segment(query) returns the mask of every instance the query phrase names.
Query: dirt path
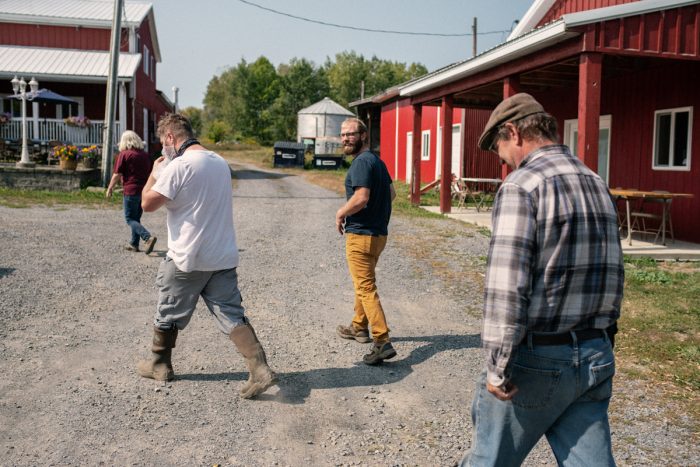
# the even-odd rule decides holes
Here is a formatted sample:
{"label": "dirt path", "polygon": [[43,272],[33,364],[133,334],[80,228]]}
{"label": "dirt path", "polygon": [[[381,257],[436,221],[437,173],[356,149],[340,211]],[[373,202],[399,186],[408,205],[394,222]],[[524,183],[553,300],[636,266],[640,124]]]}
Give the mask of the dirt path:
{"label": "dirt path", "polygon": [[[273,366],[281,376],[280,385],[253,402],[238,399],[237,390],[247,376],[242,359],[227,338],[218,332],[202,303],[189,326],[180,336],[173,357],[177,380],[164,385],[141,379],[134,372],[135,361],[147,354],[155,296],[154,277],[166,245],[165,213],[145,214],[143,223],[161,238],[151,257],[122,250],[128,231],[118,210],[28,208],[19,210],[0,207],[0,374],[0,465],[128,465],[451,465],[459,459],[470,442],[470,404],[475,379],[482,366],[478,337],[483,265],[488,239],[468,226],[444,220],[392,220],[390,241],[378,268],[379,287],[399,356],[381,367],[367,367],[360,362],[366,346],[336,338],[334,329],[351,318],[352,286],[345,265],[343,241],[334,231],[334,212],[343,201],[336,194],[306,183],[302,178],[245,167],[235,167],[234,212],[241,256],[240,281],[246,308]],[[698,464],[698,454],[687,444],[691,433],[668,414],[678,408],[654,406],[654,394],[640,384],[620,380],[613,409],[615,452],[620,465]],[[540,444],[526,465],[556,465],[546,446]]]}

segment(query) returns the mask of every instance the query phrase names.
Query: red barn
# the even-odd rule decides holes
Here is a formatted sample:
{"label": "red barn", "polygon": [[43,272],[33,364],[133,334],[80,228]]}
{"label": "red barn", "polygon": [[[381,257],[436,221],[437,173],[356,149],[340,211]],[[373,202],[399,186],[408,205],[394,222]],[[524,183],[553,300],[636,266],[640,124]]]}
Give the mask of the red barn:
{"label": "red barn", "polygon": [[[504,176],[495,156],[476,148],[476,141],[491,111],[502,99],[518,92],[528,92],[534,96],[558,119],[562,140],[612,187],[634,188],[647,191],[660,190],[694,195],[673,200],[671,210],[676,238],[700,243],[700,161],[693,161],[693,148],[700,148],[700,121],[694,118],[694,108],[700,106],[700,92],[697,79],[700,74],[700,0],[536,0],[506,42],[471,59],[450,65],[374,97],[356,102],[360,115],[368,120],[380,120],[380,155],[397,179],[412,181],[414,202],[419,199],[418,183],[435,180],[433,169],[438,160],[460,176],[488,178]],[[460,125],[459,150],[453,150],[455,136],[443,131],[429,138],[442,141],[437,153],[431,150],[426,161],[421,140],[406,138],[434,126],[436,117],[444,129]],[[415,170],[405,172],[407,143]],[[449,213],[450,207],[448,198],[441,201],[441,210]],[[443,174],[442,186],[449,189],[449,174]],[[461,157],[457,165],[451,157]]]}
{"label": "red barn", "polygon": [[[33,76],[40,86],[76,101],[77,105],[70,106],[32,102],[27,104],[28,128],[29,138],[36,141],[61,140],[81,145],[101,144],[105,107],[111,31],[114,2],[97,0],[50,0],[42,1],[0,0],[0,96],[13,94],[10,80],[16,76],[29,81]],[[150,150],[157,150],[158,142],[154,132],[158,117],[174,110],[170,100],[156,89],[157,64],[161,59],[152,5],[147,3],[125,2],[123,10],[116,104],[116,127],[114,133],[117,139],[125,129],[132,129],[141,135]],[[11,140],[20,138],[20,103],[12,99],[0,99],[0,113],[12,114],[12,122],[0,126],[0,136]],[[63,120],[70,115],[87,117],[92,123],[87,129],[69,127]]]}

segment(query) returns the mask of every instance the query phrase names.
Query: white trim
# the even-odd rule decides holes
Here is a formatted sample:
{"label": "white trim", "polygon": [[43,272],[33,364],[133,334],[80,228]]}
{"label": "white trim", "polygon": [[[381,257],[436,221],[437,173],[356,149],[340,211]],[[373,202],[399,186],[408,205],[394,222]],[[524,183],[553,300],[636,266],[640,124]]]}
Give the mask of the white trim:
{"label": "white trim", "polygon": [[556,0],[536,0],[530,7],[520,20],[517,25],[512,31],[507,40],[511,40],[530,31],[530,30],[534,29],[544,16],[551,8],[554,4]]}
{"label": "white trim", "polygon": [[435,161],[436,159],[435,168],[435,177],[436,179],[440,177],[443,154],[442,149],[442,142],[443,136],[442,132],[441,111],[442,106],[438,106],[437,111],[436,126],[437,124],[436,133],[436,154]]}
{"label": "white trim", "polygon": [[143,113],[143,136],[144,150],[148,153],[150,139],[148,131],[149,123],[149,109],[145,107],[142,109]]}
{"label": "white trim", "polygon": [[400,96],[412,96],[449,82],[472,75],[484,70],[492,68],[499,64],[508,62],[531,53],[545,48],[580,34],[579,32],[566,31],[566,24],[560,20],[504,44],[467,61],[456,64],[443,71],[428,75],[424,78],[400,88]]}
{"label": "white trim", "polygon": [[411,184],[412,172],[412,159],[413,137],[413,132],[409,130],[406,134],[406,168],[405,172],[406,178],[405,180],[407,184]]}
{"label": "white trim", "polygon": [[398,99],[395,103],[395,155],[394,153],[395,158],[395,162],[394,166],[395,168],[394,173],[395,181],[399,179],[398,167],[399,167],[398,161],[399,155],[398,149],[399,137],[399,103]]}
{"label": "white trim", "polygon": [[[430,161],[430,137],[431,129],[421,131],[421,161]],[[427,142],[427,146],[425,136],[428,135]],[[426,158],[426,153],[428,154]],[[427,151],[426,150],[427,147]]]}
{"label": "white trim", "polygon": [[[458,177],[462,177],[462,155],[463,127],[461,123],[457,123],[452,125],[452,150],[451,169],[452,173],[455,173]],[[455,128],[459,129],[458,130],[457,141],[459,151],[455,155]],[[455,159],[457,159],[457,172],[454,171],[455,165]]]}
{"label": "white trim", "polygon": [[[689,172],[691,169],[692,156],[693,110],[692,105],[687,107],[681,107],[656,110],[654,116],[652,154],[652,170],[663,171],[676,171]],[[658,166],[656,163],[656,150],[657,128],[657,115],[663,113],[671,113],[671,123],[669,147],[669,166]],[[671,165],[674,158],[674,146],[676,114],[687,111],[689,115],[688,121],[687,138],[687,156],[686,154],[687,164],[684,166],[677,166]]]}

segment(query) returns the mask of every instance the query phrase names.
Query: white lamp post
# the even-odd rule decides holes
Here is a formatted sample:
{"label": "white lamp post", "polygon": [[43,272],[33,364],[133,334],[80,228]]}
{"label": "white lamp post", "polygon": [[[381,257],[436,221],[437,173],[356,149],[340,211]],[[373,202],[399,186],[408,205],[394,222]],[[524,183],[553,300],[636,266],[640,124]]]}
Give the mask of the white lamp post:
{"label": "white lamp post", "polygon": [[30,161],[27,146],[27,129],[26,106],[26,101],[35,99],[39,84],[33,77],[29,83],[30,89],[27,93],[27,82],[22,78],[18,80],[16,76],[11,81],[14,94],[22,100],[21,112],[22,120],[22,143],[21,160],[17,164],[17,166],[24,167],[35,167],[34,163]]}

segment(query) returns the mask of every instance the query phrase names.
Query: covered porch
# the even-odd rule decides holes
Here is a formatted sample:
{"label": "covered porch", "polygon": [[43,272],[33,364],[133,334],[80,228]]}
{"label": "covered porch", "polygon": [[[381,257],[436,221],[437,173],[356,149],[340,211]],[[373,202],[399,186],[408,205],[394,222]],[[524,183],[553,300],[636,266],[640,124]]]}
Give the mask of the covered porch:
{"label": "covered porch", "polygon": [[[700,6],[698,2],[637,2],[567,15],[474,58],[445,68],[400,88],[400,95],[410,98],[414,113],[413,132],[420,135],[421,113],[424,106],[440,106],[441,128],[451,128],[455,109],[492,109],[503,99],[520,92],[529,92],[558,120],[563,143],[612,187],[667,191],[693,195],[673,202],[672,212],[700,212],[700,187],[697,183],[697,163],[691,167],[692,143],[700,144],[700,125],[693,122],[693,108],[700,104],[696,78],[700,73]],[[450,213],[453,209],[450,198],[451,134],[443,131],[441,138],[442,156],[440,213]],[[675,219],[676,237],[700,241],[700,215]],[[416,205],[420,203],[420,139],[413,138],[411,198]],[[479,176],[506,178],[507,168],[488,163],[490,173]],[[496,156],[474,148],[468,157],[492,161]],[[465,159],[465,166],[474,165]]]}

